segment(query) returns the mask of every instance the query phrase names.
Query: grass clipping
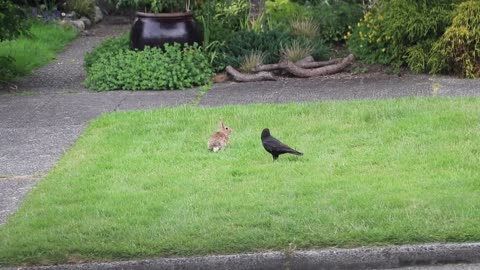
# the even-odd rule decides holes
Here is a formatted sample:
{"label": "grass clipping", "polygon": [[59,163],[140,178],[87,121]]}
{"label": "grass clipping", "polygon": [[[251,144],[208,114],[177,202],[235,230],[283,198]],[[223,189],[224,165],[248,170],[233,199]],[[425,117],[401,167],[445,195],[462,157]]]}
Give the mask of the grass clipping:
{"label": "grass clipping", "polygon": [[[336,102],[277,105],[257,105],[210,108],[179,107],[152,111],[107,114],[92,122],[84,134],[62,159],[56,167],[29,195],[19,211],[0,230],[0,262],[8,265],[50,263],[62,263],[72,261],[235,253],[265,250],[282,250],[292,244],[299,248],[327,247],[331,246],[344,247],[425,242],[459,242],[480,240],[480,195],[480,172],[478,168],[480,153],[480,99],[409,98],[395,100]],[[262,147],[259,134],[265,126],[284,142],[305,153],[302,157],[284,155],[275,163]],[[217,119],[222,119],[234,129],[226,149],[216,153],[207,150],[207,139],[216,128]]]}

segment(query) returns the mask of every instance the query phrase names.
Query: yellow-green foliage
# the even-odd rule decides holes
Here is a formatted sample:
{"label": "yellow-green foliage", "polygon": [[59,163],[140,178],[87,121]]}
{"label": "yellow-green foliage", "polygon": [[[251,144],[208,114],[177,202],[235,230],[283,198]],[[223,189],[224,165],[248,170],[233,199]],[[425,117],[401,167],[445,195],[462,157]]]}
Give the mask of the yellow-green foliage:
{"label": "yellow-green foliage", "polygon": [[359,58],[371,62],[387,64],[402,65],[407,64],[413,69],[417,71],[423,71],[425,68],[425,55],[430,54],[431,46],[427,46],[428,40],[437,40],[444,32],[447,26],[451,23],[452,11],[456,0],[384,0],[378,2],[364,17],[358,24],[353,27],[351,34],[347,34],[344,38],[348,39],[348,45],[350,50]]}
{"label": "yellow-green foliage", "polygon": [[430,51],[432,47],[434,40],[431,39],[419,42],[418,44],[408,48],[406,54],[406,61],[411,71],[415,73],[421,73],[427,71],[428,66],[428,62],[430,58]]}
{"label": "yellow-green foliage", "polygon": [[480,77],[480,0],[470,0],[460,4],[456,10],[452,25],[448,28],[441,38],[436,42],[433,48],[433,56],[429,62],[431,66],[431,72],[436,73],[448,71],[453,71],[454,73],[467,78],[476,78]]}

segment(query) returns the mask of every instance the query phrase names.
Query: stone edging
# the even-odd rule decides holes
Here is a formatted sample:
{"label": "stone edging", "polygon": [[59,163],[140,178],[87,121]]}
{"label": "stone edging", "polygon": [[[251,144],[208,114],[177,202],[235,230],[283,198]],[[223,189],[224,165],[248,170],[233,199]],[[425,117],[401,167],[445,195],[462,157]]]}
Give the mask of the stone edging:
{"label": "stone edging", "polygon": [[380,269],[431,265],[463,263],[480,263],[480,243],[467,243],[465,244],[435,244],[413,245],[348,249],[332,249],[283,252],[271,252],[247,254],[176,258],[164,258],[145,260],[102,263],[94,263],[33,267],[23,267],[14,269],[50,269],[55,270],[66,269],[133,269],[137,270],[150,269],[200,270],[205,269],[271,269],[308,270],[313,269],[317,270],[326,269],[353,269],[357,270],[366,269]]}

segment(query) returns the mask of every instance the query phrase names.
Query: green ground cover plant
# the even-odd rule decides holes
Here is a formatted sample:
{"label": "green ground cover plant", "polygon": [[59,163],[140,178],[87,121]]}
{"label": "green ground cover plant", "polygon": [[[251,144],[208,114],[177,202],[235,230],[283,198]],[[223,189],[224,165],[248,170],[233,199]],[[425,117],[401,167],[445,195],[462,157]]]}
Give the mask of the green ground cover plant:
{"label": "green ground cover plant", "polygon": [[96,60],[102,57],[106,54],[111,53],[115,54],[121,51],[129,48],[130,41],[129,32],[117,37],[111,37],[104,40],[101,44],[97,46],[91,51],[86,54],[84,60],[84,66],[88,74],[90,67],[94,64]]}
{"label": "green ground cover plant", "polygon": [[213,70],[208,60],[207,56],[200,47],[196,44],[192,46],[182,46],[176,43],[173,45],[166,44],[163,49],[155,48],[146,48],[142,51],[135,51],[127,48],[121,49],[117,49],[124,46],[125,37],[119,37],[119,38],[107,41],[106,45],[101,45],[98,50],[94,50],[89,57],[85,58],[85,65],[87,73],[87,79],[83,82],[86,87],[100,91],[115,90],[159,90],[182,89],[209,84],[213,74]]}
{"label": "green ground cover plant", "polygon": [[[479,241],[480,173],[478,166],[480,159],[480,98],[440,98],[434,97],[368,101],[328,102],[304,104],[230,106],[213,108],[181,107],[149,111],[107,114],[93,121],[76,143],[27,197],[21,208],[0,230],[0,264],[6,265],[59,263],[89,260],[104,260],[148,257],[217,254],[287,249],[290,244],[300,249],[316,247],[347,247],[449,241],[458,242]],[[261,146],[260,131],[269,126],[273,135],[305,154],[301,157],[284,155],[276,163]],[[226,149],[215,154],[207,150],[207,139],[216,129],[219,118],[234,129]]]}
{"label": "green ground cover plant", "polygon": [[64,48],[68,44],[77,37],[78,33],[75,29],[68,27],[52,23],[45,23],[38,21],[33,21],[28,35],[18,37],[13,40],[9,40],[0,42],[0,58],[7,57],[11,59],[8,70],[0,73],[0,81],[8,81],[12,80],[16,77],[28,74],[34,69],[46,64],[55,58],[56,54]]}

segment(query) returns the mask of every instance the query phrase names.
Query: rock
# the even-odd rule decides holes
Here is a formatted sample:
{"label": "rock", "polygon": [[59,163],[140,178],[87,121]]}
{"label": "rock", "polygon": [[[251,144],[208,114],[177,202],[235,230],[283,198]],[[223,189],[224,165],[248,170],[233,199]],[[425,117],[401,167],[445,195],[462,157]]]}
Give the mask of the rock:
{"label": "rock", "polygon": [[70,12],[72,13],[68,13],[67,12],[66,17],[72,20],[76,19],[77,17],[77,15],[75,11]]}
{"label": "rock", "polygon": [[82,16],[79,20],[83,21],[85,28],[89,28],[92,24],[91,20],[86,17]]}
{"label": "rock", "polygon": [[84,31],[85,29],[85,25],[83,21],[81,20],[72,20],[71,19],[70,24],[76,28],[80,31]]}
{"label": "rock", "polygon": [[95,13],[94,22],[95,24],[99,22],[103,19],[103,15],[101,9],[97,6],[95,6]]}

